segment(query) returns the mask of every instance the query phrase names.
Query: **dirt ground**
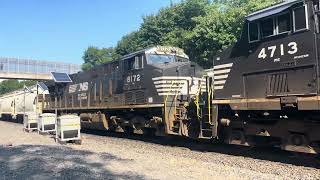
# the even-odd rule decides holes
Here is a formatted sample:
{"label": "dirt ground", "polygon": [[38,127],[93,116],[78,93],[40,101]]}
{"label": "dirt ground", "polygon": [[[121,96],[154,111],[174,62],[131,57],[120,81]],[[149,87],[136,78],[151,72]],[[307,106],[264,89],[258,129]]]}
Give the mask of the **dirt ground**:
{"label": "dirt ground", "polygon": [[36,132],[28,133],[22,131],[22,125],[13,123],[0,121],[0,179],[320,179],[320,161],[312,156],[308,155],[303,155],[285,152],[278,150],[244,149],[239,147],[229,146],[219,146],[211,144],[186,140],[181,140],[178,138],[143,138],[139,136],[135,136],[128,138],[124,138],[123,135],[106,133],[92,134],[82,133],[83,141],[82,145],[77,145],[73,144],[63,145],[57,144],[52,137],[37,134]]}

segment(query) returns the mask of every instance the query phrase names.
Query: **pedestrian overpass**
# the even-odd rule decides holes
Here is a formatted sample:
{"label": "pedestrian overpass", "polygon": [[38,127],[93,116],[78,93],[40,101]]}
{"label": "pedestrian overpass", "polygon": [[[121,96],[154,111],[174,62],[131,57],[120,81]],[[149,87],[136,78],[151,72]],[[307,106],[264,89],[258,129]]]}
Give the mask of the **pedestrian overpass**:
{"label": "pedestrian overpass", "polygon": [[0,79],[8,79],[31,80],[50,80],[52,79],[51,72],[57,72],[71,74],[81,71],[81,66],[76,64],[71,64],[59,62],[54,62],[34,60],[26,59],[10,58],[6,58],[0,57]]}

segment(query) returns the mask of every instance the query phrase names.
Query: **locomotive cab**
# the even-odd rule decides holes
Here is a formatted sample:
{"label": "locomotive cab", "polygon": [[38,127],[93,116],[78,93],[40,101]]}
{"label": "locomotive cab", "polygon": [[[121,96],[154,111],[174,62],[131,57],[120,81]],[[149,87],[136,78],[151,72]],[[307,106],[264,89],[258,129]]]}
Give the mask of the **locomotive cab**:
{"label": "locomotive cab", "polygon": [[[189,103],[192,97],[200,94],[200,91],[205,91],[205,80],[202,73],[202,68],[196,64],[190,61],[188,56],[184,53],[182,49],[171,47],[158,46],[153,48],[148,49],[140,56],[132,58],[131,62],[127,62],[131,68],[124,72],[125,81],[124,88],[125,100],[134,99],[139,97],[143,97],[139,103],[149,106],[157,106],[162,107],[162,110],[152,115],[159,119],[163,120],[165,127],[165,132],[171,134],[181,134],[182,125],[181,120],[187,120],[186,113],[187,115],[186,109],[184,105]],[[194,109],[189,109],[189,111],[197,111]]]}
{"label": "locomotive cab", "polygon": [[281,3],[253,13],[247,16],[241,37],[235,44],[218,55],[214,60],[214,67],[206,72],[213,78],[214,97],[212,104],[218,108],[219,112],[213,118],[219,123],[221,135],[228,143],[246,145],[259,144],[259,140],[268,141],[280,145],[282,149],[314,153],[319,151],[320,135],[316,132],[320,130],[319,111],[319,42],[319,22],[318,15],[319,1],[311,1],[293,0]]}
{"label": "locomotive cab", "polygon": [[[150,48],[138,54],[130,54],[126,56],[120,61],[120,65],[122,64],[124,82],[123,87],[123,91],[126,95],[127,104],[137,104],[141,103],[154,104],[162,104],[166,96],[182,95],[186,97],[195,93],[196,84],[198,84],[197,78],[202,75],[199,66],[189,60],[189,57],[184,53],[182,49],[171,47],[157,46],[159,47]],[[192,78],[195,82],[190,82]],[[137,97],[141,97],[143,99],[137,99]],[[187,85],[190,88],[188,91]]]}
{"label": "locomotive cab", "polygon": [[[262,98],[286,96],[312,95],[317,94],[317,84],[316,79],[317,75],[317,43],[315,33],[315,26],[312,2],[297,1],[288,1],[254,13],[247,16],[242,35],[238,42],[228,49],[217,56],[214,61],[215,83],[216,97],[220,99],[255,98]],[[260,107],[264,109],[269,107]],[[278,105],[278,109],[282,108]]]}

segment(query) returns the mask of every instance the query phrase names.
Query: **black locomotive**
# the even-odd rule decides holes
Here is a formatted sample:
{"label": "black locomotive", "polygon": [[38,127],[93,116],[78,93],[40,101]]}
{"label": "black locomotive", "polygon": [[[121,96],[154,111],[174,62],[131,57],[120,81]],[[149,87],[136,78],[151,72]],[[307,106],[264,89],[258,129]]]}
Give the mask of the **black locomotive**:
{"label": "black locomotive", "polygon": [[319,85],[319,36],[319,0],[294,0],[275,5],[247,16],[241,39],[231,47],[217,56],[214,60],[214,68],[207,71],[213,79],[214,98],[212,104],[218,110],[213,119],[219,123],[220,134],[213,134],[221,137],[229,143],[246,145],[269,144],[278,145],[287,150],[312,153],[319,153],[320,140]]}
{"label": "black locomotive", "polygon": [[[57,83],[47,82],[50,94],[45,98],[44,107],[44,112],[52,112],[57,110],[58,114],[69,113],[76,113],[80,115],[82,126],[86,128],[101,129],[110,129],[118,131],[148,133],[155,133],[159,135],[170,134],[177,134],[181,135],[188,130],[181,131],[182,126],[187,129],[187,122],[182,123],[183,116],[186,116],[187,107],[191,99],[196,99],[206,88],[204,73],[203,69],[196,64],[190,61],[187,55],[180,48],[158,46],[133,53],[125,56],[117,60],[97,66],[90,70],[71,75],[72,83]],[[191,105],[189,109],[190,114],[196,114],[200,107]],[[197,102],[192,101],[194,105]],[[191,134],[197,134],[197,129],[196,132]]]}
{"label": "black locomotive", "polygon": [[196,64],[189,61],[188,57],[180,48],[164,47],[156,47],[147,49],[127,55],[118,60],[94,67],[92,70],[70,75],[74,83],[64,84],[47,83],[50,94],[43,100],[45,113],[55,111],[59,114],[70,113],[80,114],[82,126],[86,128],[105,129],[128,132],[153,133],[160,135],[173,134],[187,136],[194,138],[214,138],[231,144],[248,145],[276,145],[286,150],[310,153],[320,153],[320,111],[319,45],[320,41],[319,12],[319,0],[290,0],[256,12],[247,16],[241,37],[234,45],[217,55],[214,59],[214,67],[205,71]]}

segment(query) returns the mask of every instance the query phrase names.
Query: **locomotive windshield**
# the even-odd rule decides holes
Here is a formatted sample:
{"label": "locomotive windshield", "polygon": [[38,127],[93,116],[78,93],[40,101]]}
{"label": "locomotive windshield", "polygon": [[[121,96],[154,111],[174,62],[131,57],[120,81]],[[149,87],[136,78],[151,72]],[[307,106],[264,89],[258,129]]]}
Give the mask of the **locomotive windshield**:
{"label": "locomotive windshield", "polygon": [[176,62],[185,62],[189,60],[186,58],[180,57],[175,55],[161,54],[148,54],[147,56],[148,64],[160,64]]}
{"label": "locomotive windshield", "polygon": [[176,47],[164,46],[159,46],[151,48],[150,48],[145,51],[146,59],[148,64],[163,64],[177,62],[185,62],[189,61],[189,57],[186,55],[182,49]]}

